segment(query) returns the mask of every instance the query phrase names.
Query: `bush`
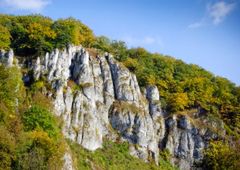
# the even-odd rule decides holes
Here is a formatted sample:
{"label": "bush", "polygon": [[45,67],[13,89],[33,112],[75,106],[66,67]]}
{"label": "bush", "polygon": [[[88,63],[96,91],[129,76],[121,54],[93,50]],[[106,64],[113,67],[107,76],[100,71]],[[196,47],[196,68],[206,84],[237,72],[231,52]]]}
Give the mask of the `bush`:
{"label": "bush", "polygon": [[24,126],[25,131],[31,131],[37,129],[41,129],[46,132],[47,132],[50,137],[57,137],[59,134],[60,133],[58,128],[56,120],[53,116],[52,113],[45,109],[37,105],[30,108],[30,109],[23,113],[22,118],[22,119]]}
{"label": "bush", "polygon": [[9,30],[5,27],[1,25],[0,26],[0,49],[8,49],[10,46],[11,41],[10,40],[11,35],[10,34]]}
{"label": "bush", "polygon": [[25,89],[21,78],[21,74],[19,68],[15,67],[8,68],[2,65],[0,65],[0,122],[3,121],[4,121],[11,116],[15,115],[16,112],[18,112],[18,108],[22,103],[24,99],[25,95]]}
{"label": "bush", "polygon": [[63,143],[60,142],[53,139],[49,137],[48,133],[45,132],[41,130],[35,130],[37,131],[33,131],[26,134],[26,137],[22,142],[17,151],[17,159],[15,164],[15,168],[18,169],[37,169],[41,170],[46,169],[59,169],[62,167],[63,161],[62,163],[62,159],[64,152],[64,147]]}
{"label": "bush", "polygon": [[206,149],[205,153],[204,162],[207,169],[220,170],[224,170],[226,169],[231,170],[235,170],[239,169],[240,163],[240,148],[239,143],[235,143],[235,147],[234,145],[230,146],[230,145],[221,141],[217,141],[215,142],[211,142],[208,149]]}
{"label": "bush", "polygon": [[12,163],[15,159],[15,147],[16,145],[14,137],[12,136],[11,135],[4,126],[0,126],[0,169],[4,169],[9,170],[11,169]]}
{"label": "bush", "polygon": [[188,97],[186,93],[174,93],[169,97],[168,106],[168,110],[172,111],[170,112],[175,112],[184,110],[188,105],[189,101]]}

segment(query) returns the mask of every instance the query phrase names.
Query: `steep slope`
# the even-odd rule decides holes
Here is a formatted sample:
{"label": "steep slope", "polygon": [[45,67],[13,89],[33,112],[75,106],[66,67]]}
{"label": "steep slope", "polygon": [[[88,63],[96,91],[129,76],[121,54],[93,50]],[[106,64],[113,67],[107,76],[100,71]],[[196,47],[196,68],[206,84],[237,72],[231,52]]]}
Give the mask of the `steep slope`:
{"label": "steep slope", "polygon": [[[159,164],[159,153],[165,150],[171,154],[171,162],[176,165],[181,169],[192,169],[202,166],[203,156],[203,151],[207,146],[210,140],[216,140],[221,138],[225,133],[222,121],[213,118],[211,119],[199,110],[193,110],[192,113],[186,114],[180,113],[172,115],[162,111],[160,101],[159,92],[156,86],[149,86],[141,92],[135,75],[114,59],[111,55],[107,53],[101,56],[90,56],[88,52],[80,46],[70,46],[62,51],[57,49],[50,53],[46,53],[45,57],[38,57],[36,60],[32,59],[24,62],[20,61],[21,68],[27,68],[31,74],[25,74],[23,78],[26,84],[34,82],[42,82],[51,86],[50,90],[45,88],[41,91],[47,96],[53,100],[54,106],[55,114],[64,120],[62,131],[65,137],[80,144],[85,148],[93,151],[102,147],[104,138],[114,141],[119,140],[130,142],[130,154],[146,161],[154,160],[156,164]],[[9,53],[1,53],[1,61],[7,61],[8,66],[12,63],[13,54],[11,50]]]}

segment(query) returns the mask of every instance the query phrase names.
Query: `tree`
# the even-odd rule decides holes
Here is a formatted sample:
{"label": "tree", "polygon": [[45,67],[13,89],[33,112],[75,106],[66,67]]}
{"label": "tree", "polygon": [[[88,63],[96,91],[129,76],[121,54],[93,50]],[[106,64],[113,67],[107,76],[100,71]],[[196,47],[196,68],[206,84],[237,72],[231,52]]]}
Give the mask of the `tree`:
{"label": "tree", "polygon": [[10,33],[7,28],[1,25],[0,26],[0,49],[8,49],[10,46],[11,40],[10,42],[10,37],[11,37]]}
{"label": "tree", "polygon": [[108,38],[104,36],[98,36],[100,37],[96,37],[96,39],[92,46],[94,48],[101,50],[105,52],[110,52],[108,53],[112,52],[111,49],[111,40]]}
{"label": "tree", "polygon": [[168,104],[168,108],[171,112],[175,112],[183,110],[188,106],[189,101],[188,97],[186,93],[174,93],[169,97]]}
{"label": "tree", "polygon": [[0,115],[3,114],[1,117],[9,116],[10,115],[6,113],[14,113],[16,112],[19,105],[23,102],[25,94],[25,89],[22,80],[22,76],[20,71],[19,68],[15,67],[8,68],[2,65],[0,65],[0,106],[1,104],[0,111]]}
{"label": "tree", "polygon": [[54,22],[53,26],[52,24],[52,28],[56,33],[56,38],[54,42],[55,42],[57,48],[63,48],[70,44],[79,45],[81,44],[86,47],[90,46],[93,43],[94,39],[94,35],[91,29],[90,29],[85,25],[80,22],[80,21],[73,18],[69,18],[65,19],[60,19]]}
{"label": "tree", "polygon": [[208,148],[205,152],[204,162],[207,169],[219,170],[220,169],[224,170],[225,169],[237,170],[239,168],[240,164],[240,148],[239,143],[235,143],[235,147],[231,147],[229,144],[221,142],[222,141],[217,141],[215,142],[211,142]]}
{"label": "tree", "polygon": [[126,67],[132,72],[135,73],[140,66],[136,59],[128,58],[123,62]]}
{"label": "tree", "polygon": [[122,41],[117,41],[115,40],[111,42],[111,49],[113,50],[111,50],[117,60],[121,61],[125,61],[128,58],[127,47],[126,43]]}
{"label": "tree", "polygon": [[41,130],[35,130],[31,132],[29,132],[26,136],[26,137],[19,147],[17,151],[17,159],[15,164],[15,168],[18,169],[39,169],[41,170],[48,169],[52,170],[57,169],[61,169],[62,167],[63,162],[62,160],[64,152],[64,147],[63,143],[60,142],[53,139],[49,137],[48,133],[45,132]]}
{"label": "tree", "polygon": [[56,35],[56,33],[52,30],[51,29],[51,23],[47,22],[46,23],[42,22],[43,23],[30,23],[27,29],[28,36],[29,40],[29,44],[38,52],[36,53],[43,54],[47,51],[52,51],[53,49],[53,45],[51,42],[55,39]]}

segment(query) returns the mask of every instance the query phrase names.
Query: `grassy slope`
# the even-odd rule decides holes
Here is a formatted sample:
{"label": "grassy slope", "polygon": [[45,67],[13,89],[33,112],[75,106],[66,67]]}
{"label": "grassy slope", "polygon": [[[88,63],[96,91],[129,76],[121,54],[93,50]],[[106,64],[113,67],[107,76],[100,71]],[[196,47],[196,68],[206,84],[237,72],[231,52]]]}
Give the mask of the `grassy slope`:
{"label": "grassy slope", "polygon": [[103,148],[99,149],[98,149],[94,152],[89,151],[77,144],[69,141],[70,142],[68,142],[72,151],[72,153],[75,159],[74,161],[77,168],[81,170],[88,170],[92,169],[103,170],[135,170],[139,169],[144,170],[173,170],[177,168],[171,166],[169,162],[162,159],[160,161],[160,166],[156,166],[153,162],[151,163],[146,163],[141,160],[134,157],[129,154],[129,144],[125,142],[123,143],[116,143],[108,141],[104,141]]}

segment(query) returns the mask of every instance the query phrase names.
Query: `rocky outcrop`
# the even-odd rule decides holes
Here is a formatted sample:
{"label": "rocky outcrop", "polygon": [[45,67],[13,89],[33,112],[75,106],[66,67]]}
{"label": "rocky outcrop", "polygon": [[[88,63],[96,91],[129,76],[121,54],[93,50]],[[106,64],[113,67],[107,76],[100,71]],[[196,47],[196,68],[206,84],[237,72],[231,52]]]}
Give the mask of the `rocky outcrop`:
{"label": "rocky outcrop", "polygon": [[70,153],[66,152],[64,155],[63,160],[63,166],[62,170],[76,170],[74,168],[74,164],[72,159],[72,155],[71,157]]}
{"label": "rocky outcrop", "polygon": [[[159,156],[159,152],[167,149],[172,156],[171,162],[181,168],[179,169],[193,169],[201,166],[203,155],[203,150],[207,145],[209,140],[217,138],[219,136],[206,126],[202,127],[198,126],[191,118],[185,115],[169,115],[162,111],[160,101],[159,92],[156,86],[149,86],[141,93],[136,76],[132,73],[120,63],[115,60],[111,55],[107,54],[100,56],[90,56],[88,52],[83,48],[79,46],[70,46],[62,51],[57,49],[50,53],[46,53],[45,57],[39,57],[34,61],[32,61],[33,78],[36,82],[46,80],[51,86],[54,92],[50,95],[54,102],[55,114],[64,120],[63,128],[62,130],[65,137],[77,142],[85,148],[93,151],[102,146],[103,138],[108,138],[115,141],[117,135],[123,140],[127,141],[132,144],[129,150],[131,154],[146,161],[153,160],[158,164]],[[64,158],[67,162],[70,162],[70,157],[66,154]],[[0,59],[5,58],[1,56],[10,56],[1,52]],[[200,119],[196,112],[196,120]],[[212,127],[212,123],[204,122],[207,123]]]}
{"label": "rocky outcrop", "polygon": [[2,63],[8,67],[10,67],[14,64],[13,63],[14,54],[12,49],[8,50],[10,51],[0,50],[0,63]]}

